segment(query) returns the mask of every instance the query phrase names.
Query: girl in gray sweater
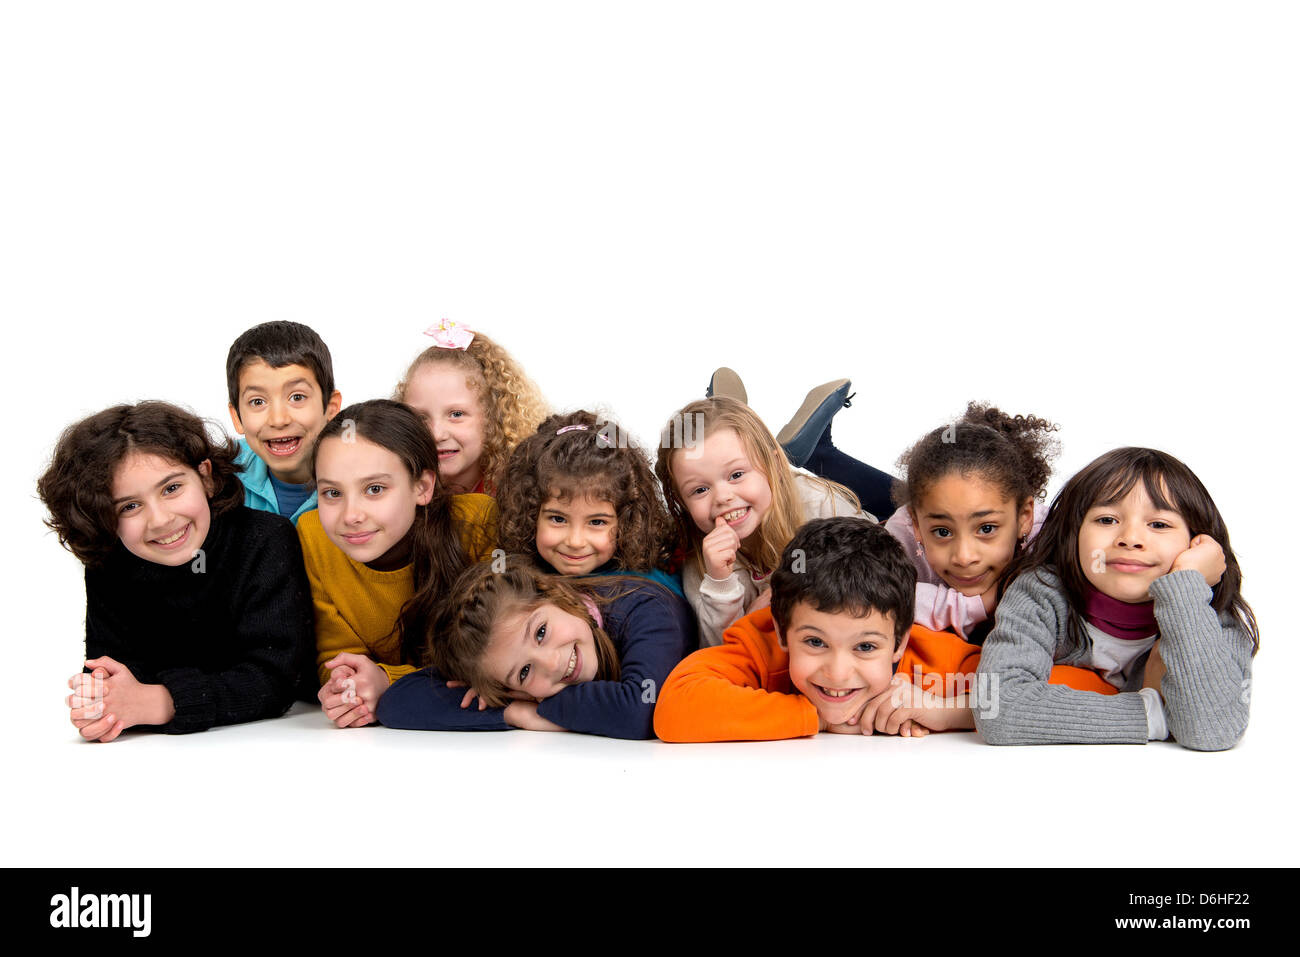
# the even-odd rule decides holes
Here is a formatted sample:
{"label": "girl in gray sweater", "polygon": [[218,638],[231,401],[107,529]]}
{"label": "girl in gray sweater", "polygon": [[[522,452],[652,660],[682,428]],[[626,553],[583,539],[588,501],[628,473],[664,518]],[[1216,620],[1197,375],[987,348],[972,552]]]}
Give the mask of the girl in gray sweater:
{"label": "girl in gray sweater", "polygon": [[[984,644],[979,670],[988,693],[975,712],[977,729],[990,744],[1135,743],[1172,738],[1195,751],[1232,748],[1245,731],[1249,716],[1251,662],[1259,643],[1255,616],[1240,594],[1241,574],[1224,521],[1205,488],[1188,467],[1171,455],[1150,449],[1122,448],[1103,455],[1070,479],[1054,501],[1038,537],[1007,572],[993,630]],[[1119,693],[1101,694],[1047,683],[1054,663],[1095,669]]]}

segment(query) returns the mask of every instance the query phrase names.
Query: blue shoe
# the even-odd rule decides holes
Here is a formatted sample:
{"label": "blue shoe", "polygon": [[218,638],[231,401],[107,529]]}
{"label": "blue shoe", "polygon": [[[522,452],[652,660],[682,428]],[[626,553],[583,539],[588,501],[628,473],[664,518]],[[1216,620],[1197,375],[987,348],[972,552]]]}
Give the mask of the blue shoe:
{"label": "blue shoe", "polygon": [[849,405],[851,397],[848,393],[851,386],[850,380],[842,379],[826,383],[810,391],[798,411],[777,435],[777,441],[783,448],[791,464],[795,467],[802,467],[812,455],[821,437],[839,410]]}
{"label": "blue shoe", "polygon": [[744,404],[748,405],[746,389],[737,373],[726,367],[719,367],[711,377],[706,393],[706,397],[723,396],[736,399]]}

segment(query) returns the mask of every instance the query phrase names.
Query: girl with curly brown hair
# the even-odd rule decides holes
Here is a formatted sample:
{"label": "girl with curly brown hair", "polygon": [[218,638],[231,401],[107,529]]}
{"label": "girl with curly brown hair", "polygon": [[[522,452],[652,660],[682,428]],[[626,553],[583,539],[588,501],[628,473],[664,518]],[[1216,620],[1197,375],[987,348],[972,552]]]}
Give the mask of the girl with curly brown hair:
{"label": "girl with curly brown hair", "polygon": [[615,422],[584,410],[550,416],[535,433],[517,446],[504,471],[497,498],[500,515],[500,546],[508,552],[531,554],[542,570],[568,576],[598,574],[633,574],[650,578],[684,598],[679,576],[666,571],[672,566],[676,536],[648,457]]}
{"label": "girl with curly brown hair", "polygon": [[294,525],[282,516],[246,508],[235,462],[236,450],[230,439],[212,440],[201,418],[163,401],[111,407],[69,427],[62,435],[37,489],[50,514],[47,524],[86,567],[86,671],[69,679],[71,720],[85,739],[109,742],[132,726],[177,734],[281,715],[290,705],[312,642],[311,600]]}
{"label": "girl with curly brown hair", "polygon": [[1041,528],[1046,509],[1041,505],[1058,445],[1051,434],[1058,426],[1035,416],[1011,416],[990,405],[971,402],[961,418],[928,433],[899,458],[906,477],[895,482],[894,499],[899,508],[884,524],[902,542],[918,571],[915,623],[936,630],[950,629],[979,645],[991,624],[1003,573]]}
{"label": "girl with curly brown hair", "polygon": [[392,397],[414,409],[425,421],[437,445],[440,480],[452,493],[495,493],[501,473],[514,446],[533,433],[548,411],[539,389],[504,348],[483,334],[447,319],[425,331],[436,343],[420,353],[407,369]]}

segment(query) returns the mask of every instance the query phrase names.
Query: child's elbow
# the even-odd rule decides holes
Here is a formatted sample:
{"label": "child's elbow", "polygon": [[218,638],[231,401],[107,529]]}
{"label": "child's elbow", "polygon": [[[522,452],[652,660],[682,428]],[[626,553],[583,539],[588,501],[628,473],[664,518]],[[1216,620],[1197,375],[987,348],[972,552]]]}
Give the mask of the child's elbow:
{"label": "child's elbow", "polygon": [[1230,724],[1217,724],[1209,727],[1195,725],[1185,728],[1174,730],[1172,736],[1182,746],[1191,750],[1208,752],[1229,750],[1237,745],[1245,733],[1246,725],[1244,721]]}
{"label": "child's elbow", "polygon": [[983,714],[977,708],[973,713],[976,729],[980,736],[987,744],[999,746],[1009,746],[1023,743],[1022,738],[1016,734],[1007,721],[1002,720],[1002,715],[994,717]]}
{"label": "child's elbow", "polygon": [[656,707],[653,723],[654,735],[661,740],[670,743],[681,743],[693,740],[688,732],[688,725],[682,721],[679,711],[671,705],[665,708],[662,700]]}

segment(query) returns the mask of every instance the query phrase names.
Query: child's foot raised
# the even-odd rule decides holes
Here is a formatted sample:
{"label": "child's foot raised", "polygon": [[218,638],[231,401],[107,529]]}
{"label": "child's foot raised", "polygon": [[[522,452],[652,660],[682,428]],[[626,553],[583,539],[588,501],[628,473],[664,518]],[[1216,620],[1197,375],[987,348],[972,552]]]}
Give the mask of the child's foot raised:
{"label": "child's foot raised", "polygon": [[712,376],[706,392],[706,397],[722,396],[736,399],[744,404],[748,405],[747,393],[742,381],[736,372],[727,367],[719,367]]}
{"label": "child's foot raised", "polygon": [[802,467],[812,454],[820,438],[837,412],[850,404],[849,390],[852,384],[847,378],[826,383],[811,390],[796,413],[777,435],[777,441],[783,447],[790,462],[795,467]]}

